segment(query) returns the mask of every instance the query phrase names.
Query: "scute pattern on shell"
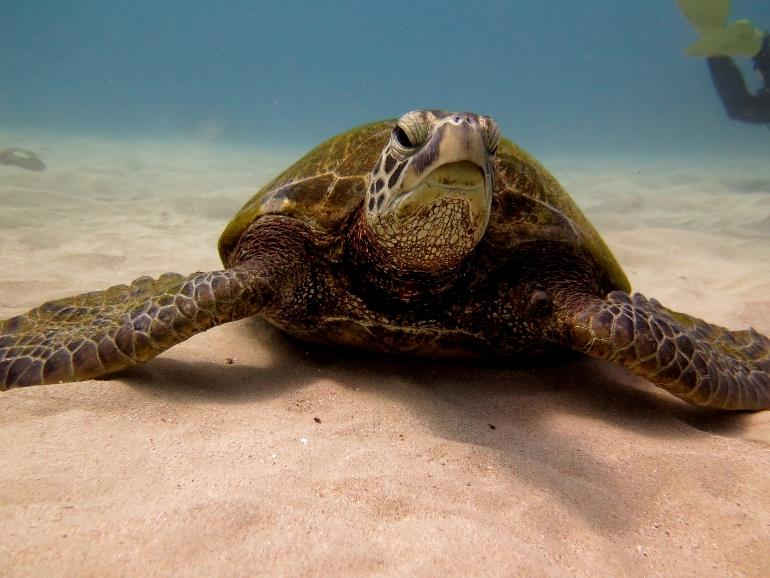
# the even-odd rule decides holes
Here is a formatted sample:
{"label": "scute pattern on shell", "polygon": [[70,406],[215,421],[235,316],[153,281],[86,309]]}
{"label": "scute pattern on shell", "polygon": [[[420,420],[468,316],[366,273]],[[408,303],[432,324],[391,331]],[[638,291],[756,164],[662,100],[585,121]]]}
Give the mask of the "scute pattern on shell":
{"label": "scute pattern on shell", "polygon": [[605,272],[610,286],[623,291],[630,291],[630,285],[624,272],[598,232],[554,176],[528,153],[506,138],[501,138],[494,162],[495,177],[492,212],[487,232],[487,242],[504,251],[511,250],[523,239],[530,240],[537,238],[583,245],[586,250]]}
{"label": "scute pattern on shell", "polygon": [[247,227],[257,219],[265,215],[280,214],[300,219],[325,232],[333,232],[348,215],[357,207],[364,197],[369,175],[389,137],[396,120],[386,120],[364,125],[331,138],[314,148],[298,161],[261,188],[240,210],[222,234],[219,244],[220,254],[224,262]]}

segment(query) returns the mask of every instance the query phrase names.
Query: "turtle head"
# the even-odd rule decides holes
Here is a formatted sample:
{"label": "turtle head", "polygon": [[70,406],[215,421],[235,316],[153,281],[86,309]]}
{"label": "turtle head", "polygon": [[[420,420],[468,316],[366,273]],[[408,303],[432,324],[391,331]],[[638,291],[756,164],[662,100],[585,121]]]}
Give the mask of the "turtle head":
{"label": "turtle head", "polygon": [[490,216],[492,193],[492,159],[498,145],[500,133],[496,123],[489,117],[466,113],[418,110],[407,113],[397,121],[371,174],[365,201],[365,217],[370,239],[384,251],[390,264],[403,270],[438,272],[457,266],[470,252],[484,235]]}

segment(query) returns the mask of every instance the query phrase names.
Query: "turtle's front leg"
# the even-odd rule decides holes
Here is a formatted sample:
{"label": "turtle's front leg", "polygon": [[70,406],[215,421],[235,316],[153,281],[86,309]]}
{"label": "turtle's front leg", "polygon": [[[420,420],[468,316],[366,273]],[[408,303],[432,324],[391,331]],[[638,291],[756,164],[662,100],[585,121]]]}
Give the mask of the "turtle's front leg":
{"label": "turtle's front leg", "polygon": [[130,286],[123,285],[100,291],[48,302],[22,315],[0,322],[0,388],[89,379],[146,361],[172,346],[214,326],[252,315],[269,305],[272,297],[268,283],[247,269],[234,268],[227,270],[194,274],[187,277],[169,272],[156,280],[146,277],[135,280]]}
{"label": "turtle's front leg", "polygon": [[0,389],[22,386],[90,379],[146,361],[176,344],[210,328],[267,311],[289,298],[309,266],[302,244],[286,236],[282,231],[265,232],[260,239],[254,238],[250,257],[226,270],[194,273],[188,277],[168,272],[156,280],[146,277],[135,280],[130,286],[122,285],[105,290],[48,302],[22,315],[0,322]]}
{"label": "turtle's front leg", "polygon": [[680,398],[697,405],[729,410],[757,410],[770,408],[770,340],[753,329],[732,331],[666,308],[654,299],[649,300],[641,295],[614,291],[604,299],[575,295],[563,301],[555,312],[560,342],[590,355],[620,364]]}

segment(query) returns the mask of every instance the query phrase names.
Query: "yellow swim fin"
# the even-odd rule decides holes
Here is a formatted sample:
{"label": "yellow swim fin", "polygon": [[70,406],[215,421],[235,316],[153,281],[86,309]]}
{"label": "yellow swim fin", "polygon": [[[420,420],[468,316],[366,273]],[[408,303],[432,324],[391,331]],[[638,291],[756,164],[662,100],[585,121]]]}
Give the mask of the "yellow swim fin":
{"label": "yellow swim fin", "polygon": [[684,50],[685,54],[692,56],[710,57],[731,56],[755,56],[762,47],[763,37],[763,32],[756,27],[748,20],[740,20],[725,27],[716,29],[703,33],[699,39]]}
{"label": "yellow swim fin", "polygon": [[679,8],[685,17],[698,32],[703,35],[725,26],[726,20],[731,8],[731,0],[676,0]]}

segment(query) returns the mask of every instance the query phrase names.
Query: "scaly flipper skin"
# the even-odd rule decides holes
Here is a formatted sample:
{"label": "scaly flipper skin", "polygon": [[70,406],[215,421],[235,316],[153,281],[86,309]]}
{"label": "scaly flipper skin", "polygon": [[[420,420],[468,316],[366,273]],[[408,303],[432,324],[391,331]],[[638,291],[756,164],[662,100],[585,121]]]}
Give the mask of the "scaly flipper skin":
{"label": "scaly flipper skin", "polygon": [[0,389],[23,386],[89,379],[146,361],[172,346],[214,326],[253,315],[263,309],[271,301],[272,292],[262,276],[257,275],[254,270],[241,266],[221,271],[196,273],[186,277],[172,273],[164,274],[157,280],[147,277],[138,278],[129,286],[121,285],[102,291],[51,301],[22,315],[0,322]]}
{"label": "scaly flipper skin", "polygon": [[620,364],[680,398],[696,405],[727,410],[757,410],[770,408],[770,339],[753,330],[733,331],[707,323],[699,319],[667,309],[654,299],[648,299],[639,294],[630,295],[616,290],[604,300],[596,298],[575,299],[567,308],[565,336],[570,346],[587,354]]}

